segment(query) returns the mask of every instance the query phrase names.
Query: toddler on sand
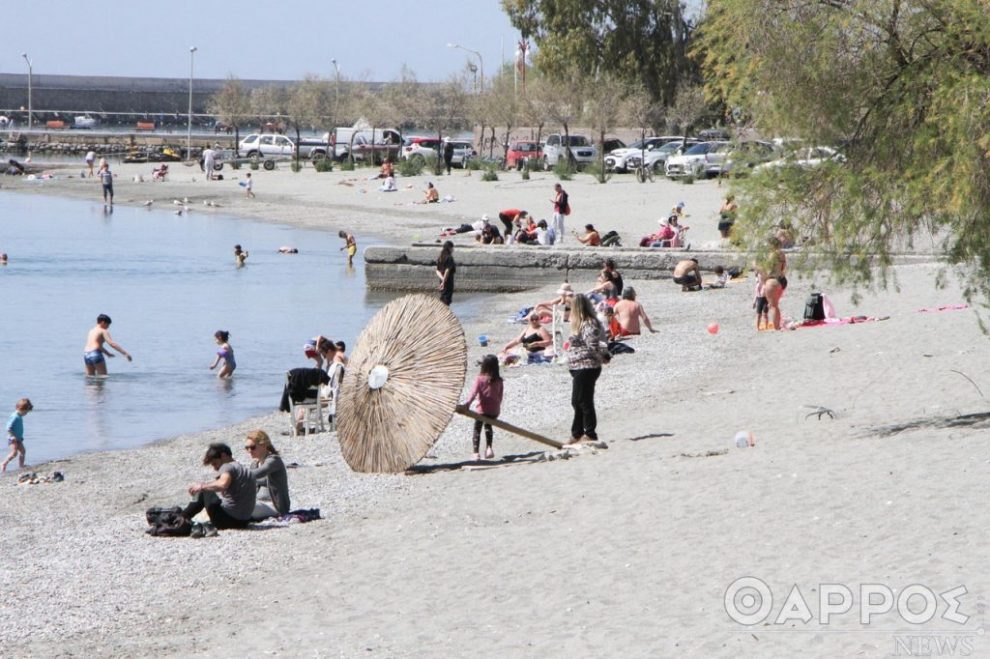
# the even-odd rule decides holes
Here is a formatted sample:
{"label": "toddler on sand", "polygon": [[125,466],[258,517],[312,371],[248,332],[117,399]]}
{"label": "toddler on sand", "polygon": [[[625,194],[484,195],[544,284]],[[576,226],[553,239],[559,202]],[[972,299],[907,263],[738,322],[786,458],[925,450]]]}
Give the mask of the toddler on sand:
{"label": "toddler on sand", "polygon": [[[503,395],[503,381],[500,375],[497,355],[489,354],[482,359],[479,373],[468,396],[465,406],[469,407],[474,400],[479,399],[475,410],[486,417],[498,418]],[[472,460],[479,461],[480,436],[483,425],[485,430],[487,447],[485,453],[485,458],[490,459],[494,458],[492,443],[493,439],[493,430],[492,426],[479,420],[475,420],[473,434],[473,451]]]}
{"label": "toddler on sand", "polygon": [[34,408],[31,402],[28,398],[23,398],[15,405],[15,410],[9,419],[6,425],[6,429],[8,437],[8,443],[11,447],[11,452],[0,468],[0,473],[5,472],[9,463],[13,460],[15,456],[19,456],[19,468],[23,468],[25,464],[24,431],[23,417]]}

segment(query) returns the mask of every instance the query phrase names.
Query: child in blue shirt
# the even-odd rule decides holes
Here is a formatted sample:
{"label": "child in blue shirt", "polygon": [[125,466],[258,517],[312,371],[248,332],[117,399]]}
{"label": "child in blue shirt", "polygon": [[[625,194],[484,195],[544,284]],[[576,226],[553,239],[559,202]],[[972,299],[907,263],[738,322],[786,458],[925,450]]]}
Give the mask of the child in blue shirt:
{"label": "child in blue shirt", "polygon": [[8,465],[14,458],[15,456],[19,456],[19,468],[23,468],[25,464],[24,431],[23,417],[34,408],[30,400],[26,398],[22,398],[15,406],[15,410],[9,419],[6,425],[6,429],[8,437],[8,443],[11,447],[11,452],[0,468],[0,473],[5,472]]}

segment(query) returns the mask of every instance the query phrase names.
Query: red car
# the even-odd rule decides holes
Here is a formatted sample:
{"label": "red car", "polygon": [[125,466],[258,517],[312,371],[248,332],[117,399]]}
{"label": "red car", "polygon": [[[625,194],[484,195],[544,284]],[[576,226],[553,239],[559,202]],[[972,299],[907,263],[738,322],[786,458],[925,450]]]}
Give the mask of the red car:
{"label": "red car", "polygon": [[542,147],[540,143],[535,141],[517,141],[510,143],[506,156],[506,168],[522,169],[524,164],[527,159],[532,158],[539,160],[542,156]]}

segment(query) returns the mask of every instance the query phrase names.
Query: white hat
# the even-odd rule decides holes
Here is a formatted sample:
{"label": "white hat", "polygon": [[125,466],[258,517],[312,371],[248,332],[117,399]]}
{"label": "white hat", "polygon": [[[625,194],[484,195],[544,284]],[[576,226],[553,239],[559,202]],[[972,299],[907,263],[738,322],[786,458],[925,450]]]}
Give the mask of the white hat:
{"label": "white hat", "polygon": [[686,205],[684,201],[679,201],[676,206],[675,208],[676,208],[680,209],[685,207]]}
{"label": "white hat", "polygon": [[485,214],[484,213],[481,217],[481,220],[486,223],[490,221],[489,215]]}
{"label": "white hat", "polygon": [[573,291],[571,286],[568,282],[564,282],[558,290],[557,293],[559,295],[573,295]]}

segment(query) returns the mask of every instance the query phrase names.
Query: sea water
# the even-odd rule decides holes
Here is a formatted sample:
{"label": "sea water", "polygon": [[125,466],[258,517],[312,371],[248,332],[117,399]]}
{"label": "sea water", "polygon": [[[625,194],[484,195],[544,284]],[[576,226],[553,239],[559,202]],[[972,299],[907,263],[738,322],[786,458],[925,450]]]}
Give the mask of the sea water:
{"label": "sea water", "polygon": [[[30,397],[35,409],[24,419],[28,464],[88,451],[133,447],[175,435],[228,425],[277,409],[287,369],[315,365],[303,355],[304,341],[319,334],[347,342],[349,352],[365,324],[393,295],[366,292],[360,253],[350,269],[336,232],[301,229],[196,211],[175,215],[176,206],[159,202],[152,208],[117,206],[111,210],[96,202],[0,192],[0,252],[9,253],[9,265],[0,266],[0,416],[4,423],[20,397]],[[111,316],[111,337],[134,357],[131,363],[121,356],[107,360],[109,378],[85,377],[83,351],[86,335],[100,313]],[[208,368],[216,354],[214,331],[228,330],[238,366],[232,380],[220,380]],[[251,254],[244,267],[236,268],[232,250],[236,242]],[[281,245],[297,246],[299,254],[277,254]],[[370,242],[358,235],[359,251]]]}

